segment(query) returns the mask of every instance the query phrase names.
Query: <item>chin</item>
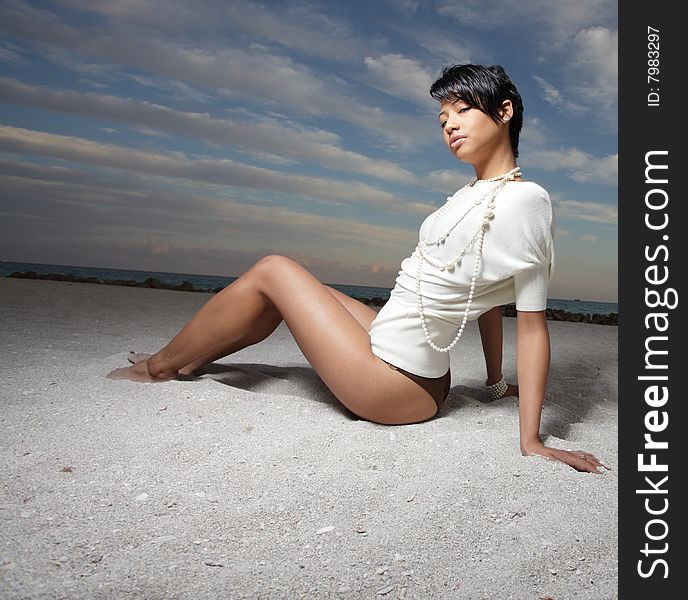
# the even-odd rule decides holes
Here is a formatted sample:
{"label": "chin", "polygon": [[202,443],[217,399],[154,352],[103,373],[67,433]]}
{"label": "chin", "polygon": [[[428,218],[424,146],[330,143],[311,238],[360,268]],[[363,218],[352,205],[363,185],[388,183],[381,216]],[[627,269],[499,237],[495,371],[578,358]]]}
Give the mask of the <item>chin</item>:
{"label": "chin", "polygon": [[465,153],[461,152],[461,151],[460,147],[459,149],[450,151],[452,152],[452,153],[459,161],[468,163],[469,162],[470,162],[468,157]]}

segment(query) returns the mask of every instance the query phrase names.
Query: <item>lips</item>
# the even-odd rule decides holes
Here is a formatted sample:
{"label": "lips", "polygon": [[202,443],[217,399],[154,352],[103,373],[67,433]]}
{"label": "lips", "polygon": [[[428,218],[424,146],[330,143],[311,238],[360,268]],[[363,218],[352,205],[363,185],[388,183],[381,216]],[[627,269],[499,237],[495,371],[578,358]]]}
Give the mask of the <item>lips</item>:
{"label": "lips", "polygon": [[449,147],[452,149],[456,149],[466,138],[466,136],[462,135],[454,135],[450,137],[449,143]]}

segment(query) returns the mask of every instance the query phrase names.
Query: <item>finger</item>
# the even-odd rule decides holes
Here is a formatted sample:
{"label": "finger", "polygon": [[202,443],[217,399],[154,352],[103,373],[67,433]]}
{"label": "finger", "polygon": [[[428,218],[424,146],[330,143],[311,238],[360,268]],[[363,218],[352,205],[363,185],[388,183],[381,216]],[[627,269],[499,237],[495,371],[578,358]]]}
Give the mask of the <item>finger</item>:
{"label": "finger", "polygon": [[602,463],[595,457],[591,455],[591,456],[587,458],[595,467],[597,469],[604,469],[611,470]]}
{"label": "finger", "polygon": [[584,451],[576,450],[575,453],[579,455],[586,460],[590,461],[597,469],[602,468],[610,470],[607,466],[602,463],[593,454]]}
{"label": "finger", "polygon": [[579,459],[579,465],[578,470],[591,473],[597,474],[601,474],[597,467],[590,461],[586,459]]}
{"label": "finger", "polygon": [[600,474],[595,465],[591,461],[587,459],[584,452],[578,451],[567,451],[566,454],[570,458],[570,462],[566,461],[569,465],[580,471]]}
{"label": "finger", "polygon": [[599,473],[597,469],[591,462],[584,458],[576,458],[576,468],[581,471],[595,473]]}

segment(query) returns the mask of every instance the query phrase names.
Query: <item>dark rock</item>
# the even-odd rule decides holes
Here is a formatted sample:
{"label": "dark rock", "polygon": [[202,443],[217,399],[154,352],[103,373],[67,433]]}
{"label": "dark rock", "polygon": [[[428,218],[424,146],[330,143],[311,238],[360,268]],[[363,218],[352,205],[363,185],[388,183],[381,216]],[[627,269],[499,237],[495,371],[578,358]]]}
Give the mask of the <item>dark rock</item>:
{"label": "dark rock", "polygon": [[10,277],[21,278],[26,278],[35,279],[39,277],[37,273],[34,271],[29,271],[25,272],[13,272],[10,276]]}
{"label": "dark rock", "polygon": [[175,286],[175,289],[182,291],[195,291],[195,289],[192,283],[188,281],[185,281],[180,284],[181,285]]}
{"label": "dark rock", "polygon": [[134,280],[112,280],[108,282],[107,283],[111,285],[122,286],[136,286],[138,283]]}
{"label": "dark rock", "polygon": [[154,277],[148,277],[143,283],[143,287],[158,289],[162,289],[162,284],[159,279],[158,279]]}
{"label": "dark rock", "polygon": [[42,277],[43,279],[54,281],[76,281],[76,279],[73,275],[59,274],[48,274]]}

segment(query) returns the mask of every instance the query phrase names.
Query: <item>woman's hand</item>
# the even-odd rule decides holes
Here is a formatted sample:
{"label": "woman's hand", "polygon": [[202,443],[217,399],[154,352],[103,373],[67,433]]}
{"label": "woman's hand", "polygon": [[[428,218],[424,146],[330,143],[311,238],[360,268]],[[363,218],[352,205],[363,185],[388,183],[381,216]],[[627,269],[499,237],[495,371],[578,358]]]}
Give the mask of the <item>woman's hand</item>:
{"label": "woman's hand", "polygon": [[569,451],[546,446],[540,442],[525,447],[523,445],[521,449],[524,456],[530,456],[539,455],[543,456],[549,460],[556,460],[562,462],[579,471],[600,474],[602,469],[610,469],[604,465],[591,453],[579,450]]}

